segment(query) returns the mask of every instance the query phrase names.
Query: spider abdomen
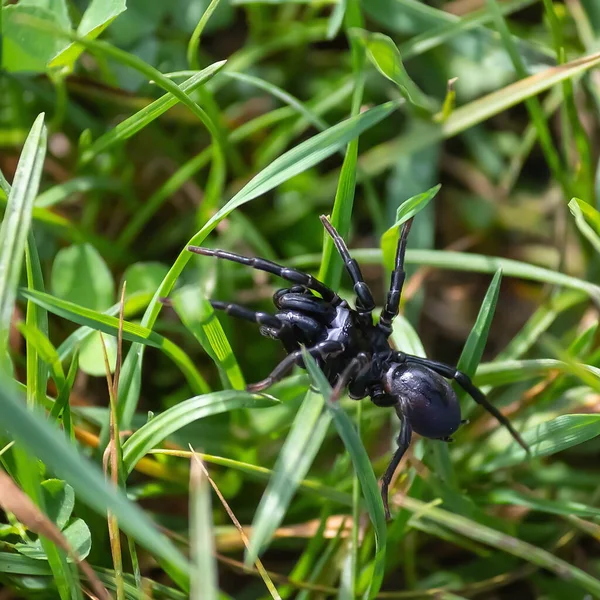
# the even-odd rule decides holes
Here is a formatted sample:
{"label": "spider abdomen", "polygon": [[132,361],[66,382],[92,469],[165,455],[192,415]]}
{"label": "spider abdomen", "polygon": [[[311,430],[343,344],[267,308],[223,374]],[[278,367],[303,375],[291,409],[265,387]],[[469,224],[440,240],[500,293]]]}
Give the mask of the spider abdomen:
{"label": "spider abdomen", "polygon": [[406,418],[415,432],[425,437],[433,439],[444,439],[449,437],[459,428],[461,421],[460,405],[453,389],[445,379],[430,369],[420,365],[406,364],[390,368],[386,374],[384,381],[387,392],[398,399],[397,410],[400,418]]}

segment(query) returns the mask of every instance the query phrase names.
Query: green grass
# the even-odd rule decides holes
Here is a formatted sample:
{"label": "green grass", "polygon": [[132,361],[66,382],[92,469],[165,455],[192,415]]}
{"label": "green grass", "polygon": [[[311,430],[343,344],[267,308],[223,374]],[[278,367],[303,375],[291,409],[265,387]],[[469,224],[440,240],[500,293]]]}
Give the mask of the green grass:
{"label": "green grass", "polygon": [[[464,15],[465,4],[411,0],[346,0],[338,3],[271,0],[150,0],[4,2],[0,10],[3,38],[0,80],[0,340],[1,466],[85,559],[114,598],[283,598],[526,598],[564,600],[600,596],[600,565],[594,544],[599,535],[600,354],[598,347],[600,195],[597,154],[600,99],[597,77],[600,16],[592,0],[564,4],[550,0],[486,0]],[[395,446],[398,424],[394,412],[344,398],[334,406],[321,372],[312,362],[262,394],[244,392],[245,384],[265,377],[284,354],[251,323],[237,322],[210,307],[211,296],[273,311],[270,296],[282,283],[236,264],[195,256],[186,250],[189,244],[220,247],[306,269],[351,299],[351,286],[318,217],[326,213],[352,248],[381,308],[401,223],[415,215],[407,252],[408,280],[392,339],[399,349],[460,366],[507,416],[531,447],[531,457],[488,415],[460,393],[463,414],[471,421],[456,433],[453,445],[415,437],[392,490],[392,521],[385,523],[377,483]],[[0,580],[14,598],[83,598],[90,584],[57,539],[38,538],[25,509],[12,507],[0,527]],[[118,383],[107,392],[105,366],[113,371],[123,358]],[[127,282],[122,315],[116,293]]]}

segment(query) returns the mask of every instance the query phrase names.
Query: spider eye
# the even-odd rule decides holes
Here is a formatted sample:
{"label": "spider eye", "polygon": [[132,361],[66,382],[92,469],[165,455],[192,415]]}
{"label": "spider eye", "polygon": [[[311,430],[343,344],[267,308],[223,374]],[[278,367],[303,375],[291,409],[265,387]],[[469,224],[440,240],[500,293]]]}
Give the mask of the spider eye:
{"label": "spider eye", "polygon": [[424,437],[435,439],[441,439],[449,436],[457,430],[461,422],[460,408],[455,394],[449,383],[442,377],[433,371],[423,366],[407,364],[396,367],[386,378],[386,391],[398,399],[397,410],[401,417],[407,418],[413,430]]}

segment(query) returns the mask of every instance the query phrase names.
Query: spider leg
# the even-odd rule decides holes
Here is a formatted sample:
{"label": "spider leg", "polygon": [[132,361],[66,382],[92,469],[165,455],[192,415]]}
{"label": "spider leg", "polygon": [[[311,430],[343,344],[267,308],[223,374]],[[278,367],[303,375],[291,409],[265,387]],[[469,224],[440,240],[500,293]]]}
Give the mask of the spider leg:
{"label": "spider leg", "polygon": [[489,401],[480,389],[475,386],[468,375],[448,365],[431,360],[401,353],[396,353],[396,360],[403,362],[413,363],[422,365],[430,369],[448,379],[455,380],[472,398],[476,403],[480,405],[508,430],[517,443],[529,454],[530,452],[528,445],[514,428],[508,419],[492,404]]}
{"label": "spider leg", "polygon": [[264,312],[256,311],[247,308],[243,306],[232,303],[214,300],[209,300],[214,309],[221,310],[232,316],[246,320],[273,329],[281,329],[284,324],[274,316]]}
{"label": "spider leg", "polygon": [[277,307],[282,310],[286,309],[310,315],[316,319],[320,319],[326,323],[331,322],[336,314],[336,309],[332,304],[322,299],[315,296],[297,293],[289,292],[284,294],[279,295],[274,301]]}
{"label": "spider leg", "polygon": [[249,266],[255,269],[264,271],[278,276],[285,280],[302,285],[317,292],[326,300],[335,305],[342,303],[341,298],[331,289],[311,275],[292,268],[286,267],[262,258],[255,258],[247,257],[227,251],[193,246],[188,246],[188,250],[197,254],[228,260]]}
{"label": "spider leg", "polygon": [[360,353],[351,360],[339,377],[334,387],[330,398],[332,402],[337,402],[341,396],[344,390],[348,385],[352,379],[359,375],[364,370],[370,366],[370,358],[364,353]]}
{"label": "spider leg", "polygon": [[398,447],[393,456],[391,461],[386,470],[381,480],[381,492],[386,519],[390,521],[389,500],[389,486],[397,467],[410,444],[412,434],[412,430],[406,418],[401,418],[401,424],[400,433],[398,437]]}
{"label": "spider leg", "polygon": [[390,288],[388,292],[386,302],[379,318],[378,327],[384,331],[389,338],[392,331],[392,321],[398,315],[402,290],[406,274],[404,268],[404,262],[408,235],[412,225],[413,217],[405,222],[402,228],[397,248],[394,271],[392,270]]}
{"label": "spider leg", "polygon": [[[302,360],[302,350],[298,350],[291,353],[278,364],[268,377],[261,381],[247,386],[248,391],[255,392],[264,390],[283,378],[292,368]],[[345,350],[345,345],[340,342],[332,341],[325,341],[305,350],[312,356],[325,360],[330,357],[336,356]]]}
{"label": "spider leg", "polygon": [[361,314],[369,317],[375,307],[375,303],[370,289],[364,280],[358,264],[356,260],[352,258],[346,245],[343,239],[335,229],[326,216],[322,215],[320,219],[327,232],[331,237],[339,253],[342,258],[346,269],[352,280],[357,300],[357,311]]}

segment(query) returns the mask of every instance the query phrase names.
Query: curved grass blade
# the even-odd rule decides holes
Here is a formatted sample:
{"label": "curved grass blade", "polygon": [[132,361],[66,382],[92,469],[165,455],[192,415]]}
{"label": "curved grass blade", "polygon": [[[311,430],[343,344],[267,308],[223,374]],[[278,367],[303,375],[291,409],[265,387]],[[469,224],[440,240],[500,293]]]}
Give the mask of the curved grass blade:
{"label": "curved grass blade", "polygon": [[435,197],[441,188],[440,183],[426,191],[410,198],[404,202],[398,207],[396,215],[396,221],[382,236],[380,242],[386,265],[393,267],[401,227],[404,223],[417,214]]}
{"label": "curved grass blade", "polygon": [[370,32],[360,28],[351,28],[349,32],[353,39],[357,39],[365,49],[369,60],[384,77],[396,84],[401,94],[414,106],[426,115],[435,112],[437,108],[433,100],[426,95],[409,76],[403,64],[401,54],[393,40],[383,33]]}
{"label": "curved grass blade", "polygon": [[276,405],[278,401],[274,398],[261,394],[253,394],[241,391],[227,390],[198,396],[179,403],[171,408],[158,415],[154,416],[149,422],[135,432],[123,445],[123,460],[125,472],[130,473],[141,458],[150,450],[158,445],[170,435],[187,425],[202,418],[240,408],[264,408]]}
{"label": "curved grass blade", "polygon": [[8,338],[26,244],[32,217],[33,203],[38,191],[46,150],[47,132],[44,123],[44,116],[42,112],[36,119],[27,138],[20,157],[11,189],[8,196],[7,205],[0,230],[0,361],[4,361],[8,346]]}
{"label": "curved grass blade", "polygon": [[[523,431],[522,436],[531,448],[531,457],[538,457],[551,455],[594,438],[600,435],[600,415],[580,414],[560,415],[551,420]],[[478,471],[491,472],[497,469],[515,465],[520,463],[527,459],[526,453],[516,442],[511,440],[502,453],[494,457],[486,459],[483,464],[477,466]]]}
{"label": "curved grass blade", "polygon": [[370,460],[351,420],[338,403],[330,401],[331,388],[327,380],[313,358],[304,349],[302,357],[314,383],[326,400],[326,405],[335,426],[352,460],[356,474],[359,480],[366,508],[373,527],[375,538],[375,556],[371,581],[369,587],[364,594],[364,598],[374,598],[378,593],[382,583],[385,570],[386,538],[387,533],[385,517],[379,487]]}
{"label": "curved grass blade", "polygon": [[[88,148],[84,151],[80,159],[82,165],[89,163],[94,157],[103,152],[115,144],[127,140],[178,103],[179,99],[170,92],[168,92],[130,117],[121,122],[99,138]],[[219,61],[200,71],[178,86],[182,92],[188,95],[208,81],[223,68],[227,61]]]}
{"label": "curved grass blade", "polygon": [[506,553],[524,559],[530,563],[555,573],[560,577],[567,577],[589,592],[594,596],[600,595],[600,581],[582,570],[555,556],[550,552],[467,518],[409,497],[405,496],[401,501],[402,506],[415,514],[415,518],[435,523],[458,533],[468,538],[487,545]]}
{"label": "curved grass blade", "polygon": [[172,297],[172,305],[187,329],[191,332],[218,367],[225,379],[234,389],[241,390],[245,389],[245,382],[241,371],[232,349],[220,323],[209,301],[204,298],[197,290],[191,287],[185,287],[177,291]]}
{"label": "curved grass blade", "polygon": [[245,558],[245,565],[252,564],[268,545],[287,512],[288,507],[301,481],[306,475],[323,442],[331,420],[328,414],[323,413],[323,398],[309,389],[295,417],[290,430],[276,460],[272,475],[260,501],[252,523],[252,534]]}
{"label": "curved grass blade", "polygon": [[[539,282],[553,284],[583,291],[600,304],[600,286],[578,278],[527,263],[511,259],[461,252],[420,249],[408,249],[406,253],[406,263],[460,271],[469,271],[492,274],[501,268],[504,276],[514,277]],[[381,264],[383,259],[388,268],[393,267],[393,251],[383,253],[378,249],[358,249],[353,251],[354,258],[365,264]],[[289,265],[301,268],[306,268],[319,264],[320,255],[315,254],[298,257],[289,261]]]}
{"label": "curved grass blade", "polygon": [[[76,323],[108,334],[117,337],[119,330],[119,319],[103,313],[63,300],[42,292],[22,289],[20,292],[22,296],[51,312]],[[142,326],[128,322],[123,322],[123,338],[130,341],[152,346],[160,349],[177,364],[194,390],[200,393],[207,393],[209,389],[207,384],[190,359],[181,348],[166,338]]]}
{"label": "curved grass blade", "polygon": [[163,567],[178,584],[186,589],[189,575],[189,566],[186,560],[165,536],[159,532],[143,511],[129,502],[123,493],[109,485],[96,465],[79,454],[73,444],[69,443],[64,434],[54,427],[37,412],[27,410],[22,399],[13,386],[10,376],[4,371],[2,375],[4,384],[0,387],[0,400],[2,404],[2,426],[12,438],[16,440],[53,470],[57,476],[67,481],[74,489],[79,499],[101,515],[105,515],[107,510],[111,510],[122,524],[122,528],[161,561]]}
{"label": "curved grass blade", "polygon": [[600,213],[589,204],[577,198],[573,198],[569,203],[568,206],[575,219],[575,223],[580,231],[594,248],[598,252],[600,252]]}
{"label": "curved grass blade", "polygon": [[491,504],[495,504],[523,506],[537,511],[564,516],[593,517],[600,517],[600,509],[577,502],[562,500],[552,500],[524,494],[515,490],[507,488],[500,488],[492,491],[485,496],[484,501]]}

